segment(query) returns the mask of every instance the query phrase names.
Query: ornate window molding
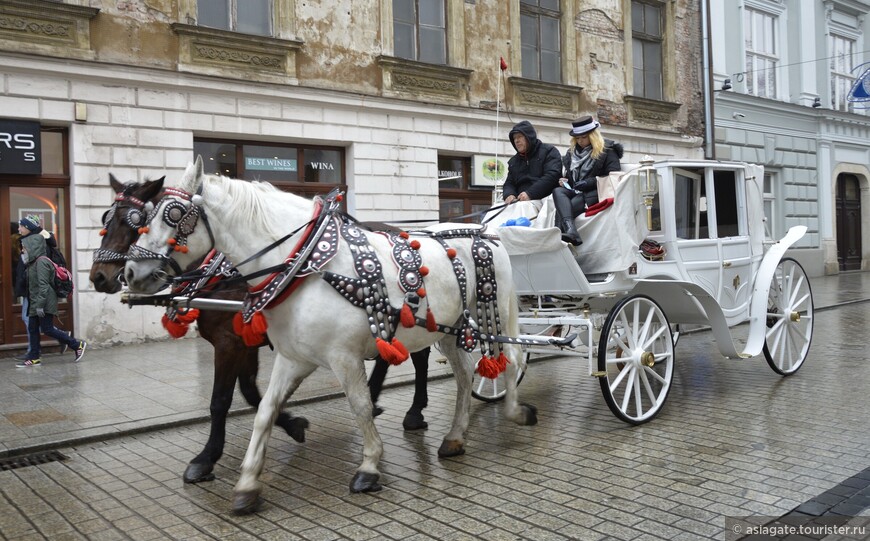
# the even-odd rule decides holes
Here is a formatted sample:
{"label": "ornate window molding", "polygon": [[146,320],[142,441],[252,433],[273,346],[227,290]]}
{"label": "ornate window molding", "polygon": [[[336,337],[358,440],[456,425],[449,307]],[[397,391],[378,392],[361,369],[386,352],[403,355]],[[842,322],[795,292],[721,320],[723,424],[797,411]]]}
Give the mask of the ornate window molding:
{"label": "ornate window molding", "polygon": [[583,87],[552,83],[518,77],[508,77],[507,99],[514,109],[538,112],[545,111],[573,114],[580,109],[580,94]]}
{"label": "ornate window molding", "polygon": [[626,95],[624,99],[627,106],[629,119],[630,123],[652,125],[658,128],[673,131],[673,126],[677,125],[675,116],[682,104],[656,100],[641,97]]}
{"label": "ornate window molding", "polygon": [[303,44],[301,40],[276,38],[244,34],[186,24],[175,23],[170,26],[179,37],[179,51],[178,70],[184,71],[267,82],[297,84],[296,73],[296,54]]}
{"label": "ornate window molding", "polygon": [[467,104],[470,77],[473,71],[466,69],[420,62],[383,55],[376,58],[383,72],[383,95],[393,97],[411,97],[435,99],[454,104]]}
{"label": "ornate window molding", "polygon": [[90,21],[99,13],[100,9],[42,0],[4,0],[0,5],[0,49],[79,59],[92,59],[96,56],[91,49],[90,36]]}

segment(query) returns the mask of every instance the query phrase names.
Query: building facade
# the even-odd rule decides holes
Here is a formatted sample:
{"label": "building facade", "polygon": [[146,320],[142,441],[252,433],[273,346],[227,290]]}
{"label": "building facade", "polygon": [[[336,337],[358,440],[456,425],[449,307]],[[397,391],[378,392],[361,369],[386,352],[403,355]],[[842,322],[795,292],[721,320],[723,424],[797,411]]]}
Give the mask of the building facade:
{"label": "building facade", "polygon": [[[303,195],[314,195],[338,186],[347,191],[347,210],[361,220],[449,219],[489,207],[498,178],[482,174],[481,161],[514,154],[506,134],[520,119],[533,122],[541,139],[566,151],[571,120],[588,113],[600,119],[605,135],[626,145],[626,162],[636,162],[646,153],[658,158],[702,158],[706,108],[701,93],[701,13],[699,0],[231,0],[204,2],[193,0],[84,1],[0,0],[0,165],[0,217],[15,223],[23,212],[40,212],[58,237],[75,271],[77,290],[63,310],[64,324],[98,345],[166,338],[157,308],[128,308],[115,297],[95,292],[87,280],[93,252],[100,244],[101,217],[112,201],[109,173],[124,181],[166,176],[170,186],[196,154],[202,155],[210,171],[250,180],[266,180]],[[18,297],[4,284],[2,348],[20,347],[24,340]],[[11,285],[14,239],[2,240],[2,283]],[[3,133],[15,133],[31,149],[3,147]]]}
{"label": "building facade", "polygon": [[867,56],[870,0],[710,0],[706,5],[710,15],[711,99],[716,129],[707,153],[717,158],[747,161],[765,165],[765,205],[767,224],[773,238],[780,238],[791,225],[808,225],[809,232],[790,253],[801,262],[811,276],[870,268],[870,119],[867,115]]}

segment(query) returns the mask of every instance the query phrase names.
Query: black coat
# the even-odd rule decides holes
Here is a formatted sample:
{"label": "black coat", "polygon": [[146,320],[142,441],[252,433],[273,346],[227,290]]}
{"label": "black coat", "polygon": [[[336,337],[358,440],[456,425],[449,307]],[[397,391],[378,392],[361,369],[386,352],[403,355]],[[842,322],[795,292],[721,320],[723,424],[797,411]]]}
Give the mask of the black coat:
{"label": "black coat", "polygon": [[529,149],[525,156],[516,153],[508,162],[508,172],[503,189],[503,197],[516,196],[525,191],[530,199],[542,199],[548,196],[558,184],[561,172],[560,154],[556,147],[538,140],[536,131],[529,121],[521,121],[508,133],[512,146],[514,133],[523,133],[529,142]]}
{"label": "black coat", "polygon": [[598,203],[597,177],[605,176],[614,171],[620,171],[621,167],[620,161],[624,154],[624,145],[605,138],[604,152],[596,159],[588,175],[584,179],[576,178],[576,171],[571,171],[571,155],[574,149],[570,147],[562,159],[562,166],[564,170],[564,177],[569,179],[572,187],[575,191],[583,193],[587,207]]}

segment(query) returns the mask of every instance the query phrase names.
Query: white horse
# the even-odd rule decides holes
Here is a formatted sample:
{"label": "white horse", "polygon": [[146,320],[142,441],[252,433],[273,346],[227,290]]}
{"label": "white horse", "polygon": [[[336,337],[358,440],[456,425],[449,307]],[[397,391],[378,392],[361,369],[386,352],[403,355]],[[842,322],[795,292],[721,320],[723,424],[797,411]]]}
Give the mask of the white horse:
{"label": "white horse", "polygon": [[[350,224],[351,230],[363,236],[362,249],[342,237],[325,267],[315,269],[285,301],[263,310],[270,339],[277,353],[270,382],[255,418],[253,431],[234,492],[233,509],[237,514],[255,511],[261,488],[258,478],[263,468],[267,441],[279,409],[301,382],[319,366],[330,368],[340,381],[363,435],[363,459],[349,486],[352,493],[380,490],[378,465],[383,447],[372,417],[372,405],[366,383],[363,360],[373,358],[378,352],[373,334],[383,331],[375,328],[366,309],[354,305],[324,278],[331,274],[354,278],[372,261],[360,263],[360,254],[370,254],[381,269],[391,307],[397,312],[407,294],[398,286],[398,267],[392,255],[394,246],[385,234],[363,230]],[[315,201],[280,191],[268,183],[250,182],[204,174],[200,157],[187,168],[177,189],[170,189],[153,213],[149,228],[132,248],[124,273],[132,292],[152,294],[165,286],[174,269],[183,268],[215,247],[232,261],[245,262],[240,270],[247,274],[283,263],[299,243],[306,225],[317,215]],[[421,233],[418,246],[411,240],[427,270],[420,305],[429,307],[440,332],[429,332],[421,310],[415,327],[396,326],[394,336],[384,335],[387,343],[394,337],[412,352],[436,343],[451,365],[458,388],[453,423],[438,452],[440,457],[464,454],[464,438],[469,419],[470,393],[474,359],[458,345],[458,337],[450,329],[481,327],[481,332],[497,334],[493,327],[500,325],[503,336],[518,337],[517,304],[509,258],[501,243],[478,239],[474,252],[484,252],[481,243],[489,247],[497,292],[497,313],[485,321],[469,321],[477,306],[478,296],[471,233],[435,239]],[[509,361],[504,416],[522,426],[537,423],[535,407],[518,403],[515,381],[521,352],[517,344],[500,344]],[[337,236],[334,230],[319,241],[311,258],[320,257],[324,241]],[[460,289],[456,266],[467,270],[467,288]],[[286,239],[273,248],[256,255],[282,238]],[[263,281],[260,277],[249,279],[249,286]],[[369,294],[369,288],[355,292]]]}

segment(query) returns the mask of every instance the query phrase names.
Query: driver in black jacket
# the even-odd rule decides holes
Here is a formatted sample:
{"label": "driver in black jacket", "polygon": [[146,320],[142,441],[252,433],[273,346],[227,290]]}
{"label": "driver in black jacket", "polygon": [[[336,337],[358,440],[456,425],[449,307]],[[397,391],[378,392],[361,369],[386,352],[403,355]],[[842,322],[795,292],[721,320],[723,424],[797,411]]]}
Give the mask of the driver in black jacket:
{"label": "driver in black jacket", "polygon": [[508,172],[503,189],[503,200],[509,204],[516,200],[520,201],[537,200],[545,198],[557,187],[562,171],[561,155],[554,146],[538,140],[536,130],[529,121],[521,121],[513,127],[509,133],[509,138],[517,153],[508,161]]}

